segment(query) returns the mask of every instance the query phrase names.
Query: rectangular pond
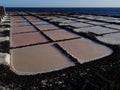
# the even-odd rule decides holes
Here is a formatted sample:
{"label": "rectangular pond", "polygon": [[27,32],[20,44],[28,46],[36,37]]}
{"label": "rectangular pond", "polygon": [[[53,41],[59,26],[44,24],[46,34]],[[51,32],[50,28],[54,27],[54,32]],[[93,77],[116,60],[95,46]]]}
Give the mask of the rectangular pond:
{"label": "rectangular pond", "polygon": [[32,26],[25,26],[23,27],[12,27],[11,30],[12,34],[21,33],[29,32],[36,31],[38,31]]}
{"label": "rectangular pond", "polygon": [[48,25],[37,25],[35,26],[41,30],[41,31],[52,30],[60,29],[60,28],[54,25],[50,24]]}
{"label": "rectangular pond", "polygon": [[19,34],[15,34],[11,36],[11,47],[15,47],[28,45],[32,44],[41,43],[48,42],[48,41],[43,35],[38,32],[33,32],[29,33],[25,33]]}
{"label": "rectangular pond", "polygon": [[74,31],[79,32],[87,32],[85,33],[90,32],[97,34],[102,34],[114,32],[117,32],[119,30],[116,30],[108,28],[97,26],[93,26],[95,27],[88,27],[76,29],[74,29]]}
{"label": "rectangular pond", "polygon": [[92,26],[92,25],[80,22],[76,22],[78,23],[69,23],[68,25],[75,27],[75,28],[86,27]]}
{"label": "rectangular pond", "polygon": [[94,21],[90,21],[87,23],[95,25],[105,25],[109,23],[106,23]]}
{"label": "rectangular pond", "polygon": [[44,33],[53,40],[56,41],[57,40],[61,40],[75,38],[80,37],[80,36],[73,33],[67,31],[63,29],[60,29],[60,30],[46,31]]}
{"label": "rectangular pond", "polygon": [[46,45],[41,45],[33,46],[22,48],[15,49],[11,50],[11,69],[18,74],[30,74],[43,73],[57,70],[65,68],[72,66],[74,66],[74,63],[72,62],[58,50],[52,45],[48,45],[48,44]]}
{"label": "rectangular pond", "polygon": [[120,25],[110,24],[108,25],[104,25],[107,27],[116,29],[120,30]]}
{"label": "rectangular pond", "polygon": [[111,44],[120,45],[120,32],[116,33],[106,34],[105,35],[97,37],[98,40],[103,42]]}
{"label": "rectangular pond", "polygon": [[69,40],[67,41],[59,42],[58,45],[65,50],[65,51],[78,60],[79,63],[83,63],[92,61],[93,60],[99,59],[106,56],[110,55],[112,52],[112,50],[107,47],[96,43],[92,41],[87,39],[82,38],[80,39]]}
{"label": "rectangular pond", "polygon": [[33,22],[34,21],[30,22],[35,25],[48,25],[50,23],[43,21],[39,20],[41,21]]}
{"label": "rectangular pond", "polygon": [[11,24],[11,26],[16,27],[29,26],[30,26],[30,23],[26,21],[22,22],[20,22],[16,23],[16,22]]}
{"label": "rectangular pond", "polygon": [[25,18],[26,18],[30,21],[41,21],[39,19],[33,16],[25,16]]}

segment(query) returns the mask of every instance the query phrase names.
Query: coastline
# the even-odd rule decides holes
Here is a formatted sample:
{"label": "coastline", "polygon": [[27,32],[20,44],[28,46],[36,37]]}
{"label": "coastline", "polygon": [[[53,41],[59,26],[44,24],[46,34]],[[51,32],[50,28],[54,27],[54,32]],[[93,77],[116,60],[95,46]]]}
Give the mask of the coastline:
{"label": "coastline", "polygon": [[[93,34],[89,33],[85,33],[81,32],[83,33],[76,33],[84,37],[90,39],[98,43],[108,47],[112,49],[113,51],[113,53],[109,56],[85,63],[81,64],[80,63],[75,65],[76,66],[69,67],[61,70],[45,73],[33,75],[18,75],[11,71],[10,67],[1,64],[0,67],[0,80],[1,78],[0,85],[4,87],[0,87],[0,88],[5,89],[10,89],[17,90],[15,89],[21,90],[30,89],[28,90],[46,89],[56,90],[56,89],[60,90],[63,89],[72,90],[77,89],[75,90],[79,89],[77,88],[82,89],[84,86],[85,90],[87,90],[88,87],[90,87],[90,90],[94,89],[98,90],[101,89],[105,90],[109,90],[109,88],[117,88],[117,86],[119,90],[119,86],[120,82],[119,81],[120,67],[119,62],[120,64],[119,57],[120,59],[119,52],[120,54],[120,49],[119,45],[113,45],[102,42],[95,38],[96,36]],[[72,33],[73,31],[73,29],[69,29],[69,27],[65,26],[60,26],[55,22],[51,22],[48,20],[49,22],[63,28],[71,31]],[[4,45],[2,46],[8,50],[7,52],[9,52],[9,47],[4,47]],[[6,50],[3,50],[3,52],[6,52]],[[48,21],[44,19],[43,19],[43,20]],[[7,44],[6,46],[8,46]],[[116,84],[113,84],[114,83]]]}

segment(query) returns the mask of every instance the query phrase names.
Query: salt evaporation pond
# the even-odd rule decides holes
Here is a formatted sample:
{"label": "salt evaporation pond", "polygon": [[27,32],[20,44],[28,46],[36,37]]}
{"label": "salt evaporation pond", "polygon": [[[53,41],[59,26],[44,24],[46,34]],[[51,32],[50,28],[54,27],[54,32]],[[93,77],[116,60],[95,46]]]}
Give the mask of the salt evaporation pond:
{"label": "salt evaporation pond", "polygon": [[108,34],[101,36],[97,37],[97,39],[103,42],[111,44],[117,44],[115,45],[120,44],[120,33],[110,33],[112,34]]}
{"label": "salt evaporation pond", "polygon": [[90,22],[90,20],[84,19],[80,19],[76,18],[76,21],[83,22]]}
{"label": "salt evaporation pond", "polygon": [[13,22],[15,19],[15,21],[18,20],[23,20],[25,19],[21,16],[14,16],[11,18]]}
{"label": "salt evaporation pond", "polygon": [[36,25],[36,27],[40,29],[42,31],[51,30],[60,29],[60,28],[51,24],[47,25]]}
{"label": "salt evaporation pond", "polygon": [[61,18],[53,18],[55,19],[51,19],[50,21],[59,22],[65,21],[67,19]]}
{"label": "salt evaporation pond", "polygon": [[27,45],[32,44],[41,43],[48,42],[48,41],[43,35],[38,32],[30,32],[32,33],[28,33],[16,34],[12,35],[11,40],[11,47],[15,47]]}
{"label": "salt evaporation pond", "polygon": [[116,18],[117,19],[107,19],[106,22],[111,22],[120,23],[120,20]]}
{"label": "salt evaporation pond", "polygon": [[14,23],[26,22],[26,21],[23,17],[19,16],[15,16],[11,18],[11,21]]}
{"label": "salt evaporation pond", "polygon": [[88,23],[96,25],[106,25],[108,23],[99,22],[95,21],[92,21],[88,22]]}
{"label": "salt evaporation pond", "polygon": [[48,25],[50,23],[43,21],[39,20],[41,21],[33,22],[34,21],[30,22],[35,25]]}
{"label": "salt evaporation pond", "polygon": [[12,34],[21,33],[29,32],[36,31],[37,31],[34,27],[30,26],[26,26],[22,27],[12,27],[11,30]]}
{"label": "salt evaporation pond", "polygon": [[26,18],[30,21],[41,21],[37,18],[32,16],[25,16],[25,18]]}
{"label": "salt evaporation pond", "polygon": [[12,20],[12,23],[19,23],[26,22],[26,20],[24,19],[20,20]]}
{"label": "salt evaporation pond", "polygon": [[85,27],[93,26],[92,25],[80,22],[75,22],[77,23],[70,23],[66,24],[74,27],[76,28]]}
{"label": "salt evaporation pond", "polygon": [[62,21],[57,21],[60,22],[62,24],[67,24],[77,22],[75,21],[69,20],[66,20]]}
{"label": "salt evaporation pond", "polygon": [[40,16],[42,15],[38,16],[41,17],[47,20],[56,19],[59,17],[51,16]]}
{"label": "salt evaporation pond", "polygon": [[110,25],[106,25],[104,26],[116,29],[120,29],[120,25],[108,24]]}
{"label": "salt evaporation pond", "polygon": [[28,74],[43,73],[52,71],[61,69],[66,68],[72,66],[74,66],[74,63],[72,62],[65,56],[53,46],[51,45],[36,45],[38,46],[33,46],[22,48],[15,49],[11,50],[11,69],[18,74]]}
{"label": "salt evaporation pond", "polygon": [[18,27],[27,26],[31,25],[26,21],[27,22],[23,21],[25,22],[14,23],[10,24],[14,27]]}
{"label": "salt evaporation pond", "polygon": [[88,27],[76,29],[74,29],[74,31],[79,32],[91,32],[99,35],[100,34],[110,33],[114,32],[118,32],[118,30],[114,30],[109,28],[106,28],[98,26],[93,26],[95,27]]}
{"label": "salt evaporation pond", "polygon": [[87,39],[81,38],[82,39],[77,39],[66,41],[60,42],[58,43],[60,47],[61,47],[71,55],[78,60],[79,63],[83,63],[91,61],[97,59],[99,59],[106,56],[110,55],[112,52],[112,50],[107,47],[96,43],[92,41]]}
{"label": "salt evaporation pond", "polygon": [[58,40],[62,40],[67,39],[81,37],[73,33],[69,32],[65,30],[59,29],[60,30],[47,31],[44,32],[45,34],[53,40],[55,41]]}

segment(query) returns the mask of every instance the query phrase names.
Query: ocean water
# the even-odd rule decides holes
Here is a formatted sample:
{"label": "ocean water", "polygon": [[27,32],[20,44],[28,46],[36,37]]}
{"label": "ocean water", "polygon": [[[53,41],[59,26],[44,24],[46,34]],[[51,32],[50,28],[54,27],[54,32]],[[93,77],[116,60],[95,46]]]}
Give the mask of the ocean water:
{"label": "ocean water", "polygon": [[104,15],[111,16],[115,16],[119,17],[120,15],[120,8],[6,8],[7,11],[27,11],[42,12],[61,12],[79,14],[89,14]]}

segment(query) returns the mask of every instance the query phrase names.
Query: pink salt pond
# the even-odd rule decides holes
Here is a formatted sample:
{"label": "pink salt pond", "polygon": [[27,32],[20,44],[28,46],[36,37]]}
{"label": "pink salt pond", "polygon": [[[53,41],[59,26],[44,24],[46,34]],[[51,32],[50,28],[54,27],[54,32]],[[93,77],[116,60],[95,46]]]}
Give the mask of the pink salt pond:
{"label": "pink salt pond", "polygon": [[12,27],[11,30],[12,34],[20,33],[31,32],[37,31],[34,27],[30,26],[25,26],[23,27]]}
{"label": "pink salt pond", "polygon": [[11,18],[12,22],[19,23],[17,22],[22,22],[26,21],[23,17],[19,16],[14,16]]}
{"label": "pink salt pond", "polygon": [[27,21],[24,19],[22,20],[12,20],[12,23],[23,23]]}
{"label": "pink salt pond", "polygon": [[36,25],[38,29],[39,28],[41,31],[52,30],[60,29],[60,28],[51,24],[47,25]]}
{"label": "pink salt pond", "polygon": [[21,20],[25,19],[21,16],[14,16],[11,18],[13,22],[13,20]]}
{"label": "pink salt pond", "polygon": [[112,52],[112,50],[107,47],[96,43],[90,40],[82,38],[83,39],[77,39],[71,40],[60,42],[58,43],[60,47],[62,47],[65,51],[78,60],[79,63],[83,63],[91,61],[97,59],[99,59],[106,56],[110,55]]}
{"label": "pink salt pond", "polygon": [[28,33],[16,34],[12,35],[11,40],[11,47],[16,47],[23,46],[31,44],[41,43],[48,42],[48,41],[43,35],[38,32],[30,32],[32,33]]}
{"label": "pink salt pond", "polygon": [[26,18],[30,21],[41,21],[39,19],[33,16],[25,16],[25,18]]}
{"label": "pink salt pond", "polygon": [[11,50],[12,57],[11,60],[11,69],[18,74],[30,74],[43,73],[52,71],[61,69],[66,68],[72,66],[74,66],[74,63],[73,63],[65,56],[53,46],[51,45],[36,45],[38,46],[33,46],[22,48],[15,49]]}
{"label": "pink salt pond", "polygon": [[44,33],[53,40],[56,41],[57,40],[61,40],[74,38],[81,37],[75,34],[62,29],[59,30],[47,31],[44,32]]}
{"label": "pink salt pond", "polygon": [[27,26],[31,25],[26,21],[25,22],[13,23],[12,24],[13,27],[18,27]]}

